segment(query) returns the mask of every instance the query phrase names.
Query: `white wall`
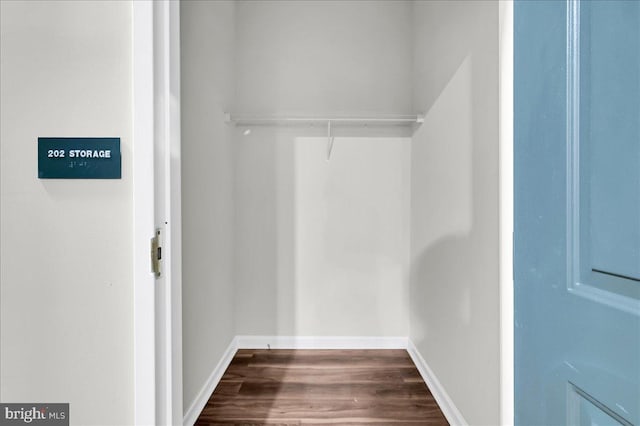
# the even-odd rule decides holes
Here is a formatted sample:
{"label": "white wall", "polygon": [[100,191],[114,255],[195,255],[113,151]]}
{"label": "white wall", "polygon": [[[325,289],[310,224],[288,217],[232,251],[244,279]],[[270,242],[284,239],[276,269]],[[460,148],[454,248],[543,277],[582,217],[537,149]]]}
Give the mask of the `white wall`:
{"label": "white wall", "polygon": [[[127,2],[95,2],[1,1],[1,66],[0,143],[1,199],[0,290],[1,294],[0,399],[4,402],[70,402],[71,425],[120,425],[133,423],[133,317],[131,119],[131,4]],[[37,136],[120,136],[122,152],[122,180],[38,180],[37,175]]]}
{"label": "white wall", "polygon": [[[497,78],[497,2],[303,1],[182,2],[182,43],[184,272],[183,286],[184,408],[188,409],[234,334],[314,334],[407,335],[407,264],[402,251],[407,216],[411,214],[410,336],[470,424],[498,424]],[[72,424],[132,424],[133,414],[131,132],[131,7],[129,2],[1,2],[1,206],[0,285],[1,305],[0,400],[5,401],[70,401]],[[414,136],[410,161],[406,144],[394,142],[384,146],[387,162],[376,155],[377,146],[360,146],[341,161],[340,144],[358,141],[338,138],[332,164],[317,159],[322,144],[299,147],[299,137],[323,136],[324,128],[255,129],[249,138],[221,123],[224,110],[271,113],[363,113],[428,112],[426,122]],[[41,181],[36,178],[36,142],[38,136],[80,136],[121,136],[123,155],[123,179],[116,181]],[[347,247],[375,249],[351,272],[330,251]],[[403,132],[367,129],[349,135],[385,144],[371,137],[398,136]],[[348,218],[311,225],[323,216],[316,208],[324,195],[328,213]],[[394,282],[364,286],[370,266]],[[326,321],[315,321],[318,298],[331,307]],[[357,324],[345,310],[358,296],[357,316],[370,319]],[[352,213],[367,206],[376,210],[381,222]],[[334,274],[323,282],[310,272],[324,265]],[[406,181],[411,169],[411,205],[409,209]],[[359,283],[349,289],[340,276]],[[362,186],[362,199],[350,198]],[[310,248],[327,257],[313,256],[304,247]],[[314,292],[327,283],[331,292]],[[319,233],[333,236],[320,241]]]}
{"label": "white wall", "polygon": [[234,336],[233,263],[234,238],[233,153],[232,129],[224,121],[224,112],[232,107],[234,88],[235,6],[233,2],[212,1],[208,2],[181,2],[181,67],[182,158],[183,288],[183,408],[188,410]]}
{"label": "white wall", "polygon": [[295,311],[296,335],[335,335],[336,331],[346,336],[406,336],[408,331],[408,271],[410,174],[408,166],[410,162],[410,138],[387,138],[345,137],[335,139],[330,161],[326,160],[327,138],[298,138],[295,142],[295,289]]}
{"label": "white wall", "polygon": [[[236,111],[244,113],[334,114],[383,113],[401,113],[411,111],[411,2],[352,1],[338,2],[313,1],[307,2],[243,1],[237,3]],[[311,286],[295,279],[309,279],[309,270],[300,271],[300,257],[306,248],[296,247],[299,237],[295,222],[299,211],[310,211],[296,192],[297,185],[323,185],[323,175],[307,176],[304,182],[300,181],[297,151],[303,142],[294,138],[326,135],[325,128],[253,128],[251,135],[243,136],[244,128],[238,128],[236,134],[235,192],[236,196],[236,330],[238,334],[277,335],[305,334],[310,335],[379,335],[383,333],[407,335],[407,320],[398,317],[400,300],[394,301],[385,314],[380,314],[378,305],[365,303],[357,308],[364,318],[392,319],[386,328],[362,319],[355,326],[349,313],[343,313],[331,321],[318,322],[300,317],[300,312],[316,312],[316,301],[307,293],[301,298],[297,289]],[[370,176],[357,184],[372,194],[378,189],[377,197],[381,204],[397,198],[371,170],[365,159],[376,158],[374,144],[363,144],[361,148],[362,160],[341,163],[338,156],[329,164],[341,176]],[[323,303],[332,305],[324,315],[354,303],[354,293],[368,301],[388,299],[388,288],[356,284],[358,291],[329,282],[314,281],[314,285],[334,289]],[[409,167],[405,145],[392,145],[393,160],[381,175]],[[350,136],[370,137],[399,136],[404,132],[385,133],[376,128],[350,132]],[[404,280],[388,284],[398,286],[398,299],[402,299],[407,283],[405,272]],[[342,226],[356,228],[362,224],[352,215]],[[312,166],[316,170],[327,163],[323,151]],[[331,242],[331,246],[354,243],[350,235],[342,235],[344,240]],[[370,234],[382,236],[389,230],[377,230],[374,223],[369,223]],[[387,241],[388,246],[378,253],[381,257],[386,249],[395,250],[397,241]],[[372,260],[365,268],[380,268],[380,263]],[[324,199],[331,201],[336,193]]]}
{"label": "white wall", "polygon": [[411,182],[411,330],[410,337],[468,423],[475,425],[499,425],[499,322],[498,183],[498,3],[481,1],[431,1],[414,3],[415,54],[414,59],[414,108],[427,112],[425,122],[413,137],[412,149]]}
{"label": "white wall", "polygon": [[314,113],[351,114],[359,112],[389,113],[411,111],[411,3],[406,1],[261,1],[238,1],[237,105],[240,112],[287,113]]}

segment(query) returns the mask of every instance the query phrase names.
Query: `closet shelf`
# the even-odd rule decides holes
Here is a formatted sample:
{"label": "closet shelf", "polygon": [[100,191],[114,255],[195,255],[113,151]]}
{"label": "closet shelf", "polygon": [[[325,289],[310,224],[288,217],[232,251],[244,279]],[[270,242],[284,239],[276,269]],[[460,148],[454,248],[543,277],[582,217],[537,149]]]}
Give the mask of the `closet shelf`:
{"label": "closet shelf", "polygon": [[331,156],[334,141],[334,137],[332,131],[332,126],[341,125],[346,126],[353,125],[368,126],[408,126],[419,125],[424,122],[424,116],[419,114],[409,115],[345,116],[288,116],[266,115],[248,115],[225,113],[225,122],[237,125],[306,125],[311,125],[320,123],[326,125],[327,133],[327,161]]}
{"label": "closet shelf", "polygon": [[386,125],[399,126],[403,125],[408,126],[414,124],[420,124],[424,122],[424,116],[419,114],[406,115],[348,116],[291,116],[269,115],[248,115],[225,113],[225,122],[240,125],[283,125],[329,123],[335,124],[372,125]]}

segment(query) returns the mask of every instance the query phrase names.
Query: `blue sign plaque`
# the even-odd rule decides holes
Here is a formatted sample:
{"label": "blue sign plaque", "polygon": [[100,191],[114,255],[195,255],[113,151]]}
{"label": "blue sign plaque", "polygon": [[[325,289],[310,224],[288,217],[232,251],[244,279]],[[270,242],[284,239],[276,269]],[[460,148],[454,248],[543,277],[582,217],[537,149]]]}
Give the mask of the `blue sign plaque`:
{"label": "blue sign plaque", "polygon": [[102,137],[81,138],[77,137],[38,137],[38,178],[43,179],[121,179],[121,161],[120,138]]}

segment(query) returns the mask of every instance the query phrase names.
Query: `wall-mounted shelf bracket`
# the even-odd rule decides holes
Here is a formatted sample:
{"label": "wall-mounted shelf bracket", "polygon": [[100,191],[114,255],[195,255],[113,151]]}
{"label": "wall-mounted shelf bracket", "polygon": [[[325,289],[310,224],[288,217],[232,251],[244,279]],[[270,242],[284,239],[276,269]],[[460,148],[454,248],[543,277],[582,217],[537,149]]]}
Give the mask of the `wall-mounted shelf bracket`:
{"label": "wall-mounted shelf bracket", "polygon": [[330,159],[334,141],[334,137],[332,137],[331,130],[331,120],[327,121],[327,147],[328,145],[327,152],[327,160],[329,160]]}

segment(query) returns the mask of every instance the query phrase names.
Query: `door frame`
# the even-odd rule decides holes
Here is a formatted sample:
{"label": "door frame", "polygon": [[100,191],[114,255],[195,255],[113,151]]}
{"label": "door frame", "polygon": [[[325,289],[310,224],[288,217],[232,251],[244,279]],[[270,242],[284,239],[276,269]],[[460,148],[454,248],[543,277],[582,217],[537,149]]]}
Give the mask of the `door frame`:
{"label": "door frame", "polygon": [[513,112],[514,50],[513,0],[498,1],[499,13],[499,253],[500,333],[500,417],[501,425],[514,425],[514,288],[513,269],[514,195],[514,137]]}
{"label": "door frame", "polygon": [[155,227],[154,212],[154,122],[153,5],[152,1],[134,1],[132,5],[133,123],[133,146],[132,150],[133,166],[133,242],[134,254],[133,259],[134,281],[133,297],[134,355],[134,425],[155,425],[156,384],[155,379],[155,280],[150,271],[150,253],[149,240],[154,234]]}
{"label": "door frame", "polygon": [[[133,153],[133,268],[134,278],[133,301],[134,361],[134,425],[183,424],[182,400],[181,243],[180,162],[180,112],[179,1],[132,1]],[[150,270],[150,241],[157,227],[163,231],[163,279],[168,290],[163,305],[156,304],[158,282]],[[154,166],[155,162],[162,162],[159,167]]]}
{"label": "door frame", "polygon": [[[156,405],[158,393],[163,393],[171,403],[164,407],[166,417],[173,424],[182,424],[182,362],[180,210],[180,111],[179,1],[166,1],[139,0],[132,2],[133,14],[133,170],[134,324],[134,424],[139,425],[157,425]],[[500,419],[502,425],[512,425],[514,421],[514,337],[513,220],[514,205],[513,184],[513,0],[498,1],[499,15],[499,169],[499,230],[500,344]],[[149,241],[156,228],[154,207],[156,184],[165,194],[172,223],[170,239],[163,253],[164,261],[170,263],[171,297],[168,309],[156,313],[155,298],[155,279],[150,272]],[[170,134],[166,159],[171,174],[163,180],[154,178],[155,130],[159,124]],[[170,378],[161,390],[156,384],[156,359],[161,349],[169,367],[165,372]],[[162,348],[156,348],[156,321],[161,318],[170,327],[163,332],[170,344]],[[167,84],[158,90],[154,76],[165,76]],[[162,61],[158,61],[157,54],[163,55]],[[163,109],[166,114],[158,114],[158,109]],[[167,122],[156,123],[158,118]]]}

